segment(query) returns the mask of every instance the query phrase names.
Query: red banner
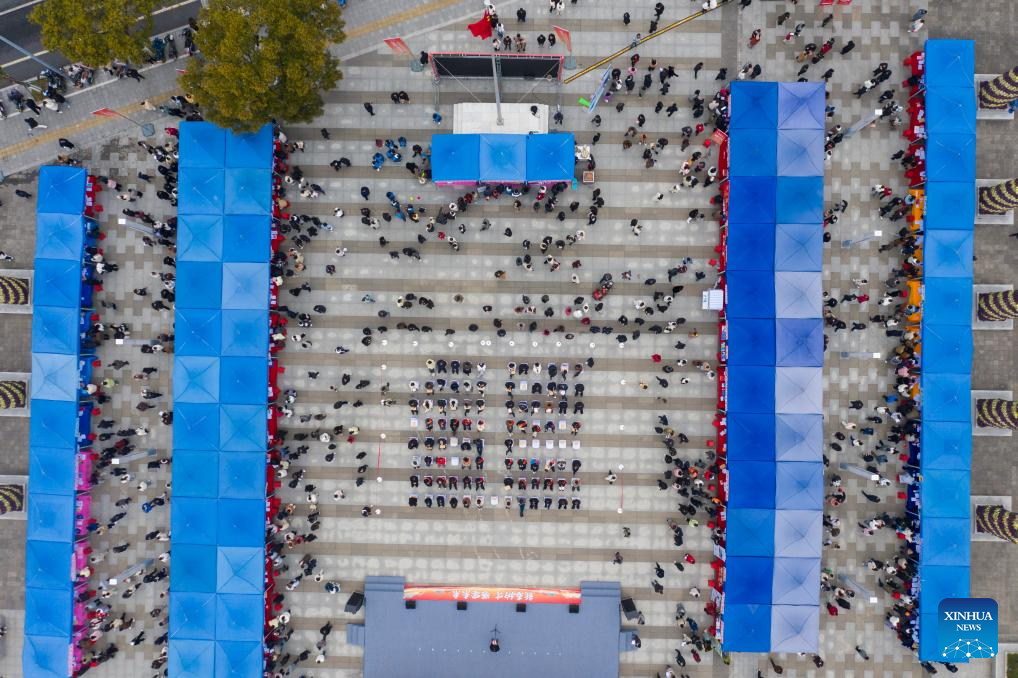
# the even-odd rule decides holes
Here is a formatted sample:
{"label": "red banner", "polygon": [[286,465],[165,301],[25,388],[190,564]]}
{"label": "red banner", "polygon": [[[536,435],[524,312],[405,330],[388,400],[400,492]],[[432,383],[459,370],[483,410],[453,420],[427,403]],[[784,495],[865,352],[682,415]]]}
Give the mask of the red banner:
{"label": "red banner", "polygon": [[553,25],[553,29],[556,34],[560,40],[562,40],[565,44],[568,52],[571,53],[571,36],[568,30],[558,26]]}
{"label": "red banner", "polygon": [[101,108],[94,111],[93,110],[92,115],[103,117],[118,117],[121,115],[112,109],[108,108]]}
{"label": "red banner", "polygon": [[395,37],[393,38],[386,38],[383,42],[393,50],[396,54],[400,54],[408,56],[412,56],[412,53],[408,46],[401,37]]}
{"label": "red banner", "polygon": [[524,603],[578,604],[581,600],[581,589],[511,587],[442,586],[416,586],[406,585],[404,589],[404,599],[426,601],[509,602]]}

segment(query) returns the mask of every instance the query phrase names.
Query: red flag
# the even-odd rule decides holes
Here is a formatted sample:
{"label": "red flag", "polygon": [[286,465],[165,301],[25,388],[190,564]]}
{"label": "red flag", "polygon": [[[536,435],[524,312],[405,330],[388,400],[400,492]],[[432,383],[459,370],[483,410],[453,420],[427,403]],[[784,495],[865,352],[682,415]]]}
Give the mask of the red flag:
{"label": "red flag", "polygon": [[483,39],[488,39],[492,37],[492,29],[489,18],[489,14],[486,10],[482,18],[482,19],[477,22],[468,25],[468,27],[473,36]]}
{"label": "red flag", "polygon": [[119,113],[109,108],[101,108],[92,112],[93,115],[103,117],[119,117]]}
{"label": "red flag", "polygon": [[412,54],[409,48],[405,42],[401,37],[396,37],[394,38],[388,38],[384,39],[384,43],[392,49],[395,53],[409,56]]}
{"label": "red flag", "polygon": [[567,51],[571,53],[571,37],[570,32],[566,29],[553,25],[553,29],[557,36],[565,43]]}

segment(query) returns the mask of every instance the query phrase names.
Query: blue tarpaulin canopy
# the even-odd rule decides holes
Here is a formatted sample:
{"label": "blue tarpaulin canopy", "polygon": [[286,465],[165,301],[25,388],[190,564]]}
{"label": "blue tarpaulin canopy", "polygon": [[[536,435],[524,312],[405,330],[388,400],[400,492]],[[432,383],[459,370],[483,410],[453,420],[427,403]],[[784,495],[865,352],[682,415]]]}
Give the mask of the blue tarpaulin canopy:
{"label": "blue tarpaulin canopy", "polygon": [[201,122],[193,122],[179,126],[179,165],[181,169],[202,168],[222,168],[225,164],[225,155],[227,131],[213,124]]}
{"label": "blue tarpaulin canopy", "polygon": [[821,367],[775,367],[775,392],[774,405],[776,413],[791,414],[813,414],[823,412],[823,372]]}
{"label": "blue tarpaulin canopy", "polygon": [[920,557],[921,567],[932,565],[957,566],[968,567],[970,560],[970,518],[942,518],[928,521],[923,525],[922,542]]}
{"label": "blue tarpaulin canopy", "polygon": [[32,411],[30,419],[30,445],[34,447],[39,446],[61,448],[72,450],[76,448],[78,431],[78,406],[76,402],[67,401],[40,400],[32,402]]}
{"label": "blue tarpaulin canopy", "polygon": [[771,605],[734,604],[725,606],[724,615],[724,646],[727,651],[761,653],[768,652],[771,646]]}
{"label": "blue tarpaulin canopy", "polygon": [[727,253],[727,271],[750,270],[770,271],[774,269],[775,230],[767,224],[738,222],[729,221],[728,228]]}
{"label": "blue tarpaulin canopy", "polygon": [[737,372],[730,374],[728,396],[728,412],[733,413],[773,413],[775,405],[775,369],[771,367],[755,366],[741,366]]}
{"label": "blue tarpaulin canopy", "polygon": [[971,81],[966,87],[938,87],[934,96],[926,97],[926,126],[928,134],[975,134],[976,112],[976,97]]}
{"label": "blue tarpaulin canopy", "polygon": [[[264,545],[264,500],[230,499],[220,498],[218,502],[218,544],[224,546],[247,547]],[[259,468],[264,473],[264,467],[259,463]]]}
{"label": "blue tarpaulin canopy", "polygon": [[526,135],[504,134],[485,134],[480,137],[479,152],[479,177],[482,182],[505,182],[516,183],[523,182],[526,178]]}
{"label": "blue tarpaulin canopy", "polygon": [[182,216],[191,214],[220,215],[224,214],[225,198],[225,170],[218,168],[202,168],[196,167],[180,173],[178,188],[178,214]]}
{"label": "blue tarpaulin canopy", "polygon": [[38,211],[53,214],[81,215],[84,211],[87,174],[85,169],[67,166],[42,166],[39,171],[37,204],[39,205]]}
{"label": "blue tarpaulin canopy", "polygon": [[36,540],[26,541],[26,586],[38,589],[61,590],[70,590],[72,577],[71,568],[73,549],[71,542],[55,542]]}
{"label": "blue tarpaulin canopy", "polygon": [[213,450],[218,449],[220,431],[219,410],[218,405],[203,404],[179,403],[174,406],[173,429],[173,439],[174,449],[189,450]]}
{"label": "blue tarpaulin canopy", "polygon": [[[771,640],[770,652],[804,652],[813,651],[818,647],[819,637],[819,608],[815,605],[772,605]],[[813,563],[813,558],[807,560]]]}
{"label": "blue tarpaulin canopy", "polygon": [[[169,617],[170,639],[211,640],[215,639],[216,611],[216,595],[209,593],[198,593],[174,592],[169,598],[170,613]],[[173,647],[175,643],[171,642],[169,646]]]}
{"label": "blue tarpaulin canopy", "polygon": [[573,133],[557,134],[533,134],[525,136],[526,150],[526,181],[531,182],[548,182],[571,181],[575,173],[575,142]]}
{"label": "blue tarpaulin canopy", "polygon": [[926,41],[925,52],[925,80],[927,87],[973,87],[974,81],[973,77],[975,65],[974,48],[974,42],[969,40],[935,39]]}
{"label": "blue tarpaulin canopy", "polygon": [[972,288],[973,282],[971,278],[937,277],[925,277],[924,284],[923,321],[929,324],[943,325],[950,324],[970,326],[972,321]]}
{"label": "blue tarpaulin canopy", "polygon": [[746,318],[733,323],[729,326],[728,341],[729,352],[728,359],[728,365],[758,365],[762,366],[775,364],[775,330],[774,321],[770,319],[752,319]]}
{"label": "blue tarpaulin canopy", "polygon": [[779,271],[821,271],[823,262],[823,226],[819,223],[807,224],[777,224],[774,229],[774,270]]}
{"label": "blue tarpaulin canopy", "polygon": [[927,230],[972,230],[974,226],[976,203],[976,191],[974,182],[957,182],[939,181],[931,185],[925,196],[924,224]]}
{"label": "blue tarpaulin canopy", "polygon": [[920,487],[923,516],[931,518],[968,518],[969,512],[969,499],[970,473],[966,470],[944,469],[930,469],[923,472],[923,481]]}
{"label": "blue tarpaulin canopy", "polygon": [[35,257],[73,261],[80,264],[82,258],[85,238],[85,227],[84,218],[80,213],[68,214],[38,212],[36,222],[37,223]]}
{"label": "blue tarpaulin canopy", "polygon": [[71,628],[71,617],[72,591],[68,589],[41,589],[29,587],[25,591],[25,615],[24,628],[26,635],[48,636],[63,639],[65,643],[64,651],[65,657],[68,650],[66,643],[69,639]]}
{"label": "blue tarpaulin canopy", "polygon": [[824,165],[824,138],[813,129],[782,129],[777,132],[776,142],[776,174],[780,176],[823,177]]}
{"label": "blue tarpaulin canopy", "polygon": [[823,445],[823,414],[776,414],[775,419],[775,445],[776,459],[780,461],[816,461],[821,459]]}
{"label": "blue tarpaulin canopy", "polygon": [[218,461],[220,453],[210,450],[203,451],[191,450],[176,450],[174,454],[172,468],[174,495],[181,497],[193,497],[214,498],[218,497]]}
{"label": "blue tarpaulin canopy", "polygon": [[727,272],[726,307],[726,314],[729,319],[752,318],[774,318],[774,274],[770,271],[746,271],[734,270]]}
{"label": "blue tarpaulin canopy", "polygon": [[263,357],[223,357],[219,359],[220,365],[220,402],[229,404],[248,405],[254,405],[266,402],[268,385],[268,361]]}
{"label": "blue tarpaulin canopy", "polygon": [[25,634],[22,652],[22,674],[27,678],[66,678],[71,672],[69,660],[69,636],[65,638]]}
{"label": "blue tarpaulin canopy", "polygon": [[729,498],[728,505],[729,509],[773,509],[775,505],[775,464],[770,461],[744,461],[730,469],[729,478]]}
{"label": "blue tarpaulin canopy", "polygon": [[774,318],[817,318],[822,317],[822,276],[820,272],[803,272],[779,271],[774,273]]}
{"label": "blue tarpaulin canopy", "polygon": [[179,356],[174,360],[173,381],[173,398],[176,403],[217,403],[220,398],[220,362],[217,358],[202,356]]}
{"label": "blue tarpaulin canopy", "polygon": [[216,645],[212,640],[193,640],[175,639],[169,646],[167,666],[170,674],[176,678],[207,678],[211,676],[219,676],[230,675],[216,673],[215,657]]}
{"label": "blue tarpaulin canopy", "polygon": [[772,580],[775,561],[770,557],[729,557],[725,563],[725,596],[726,610],[734,604],[770,605],[772,598],[772,592],[760,583]]}
{"label": "blue tarpaulin canopy", "polygon": [[267,263],[225,263],[222,267],[222,291],[221,304],[223,309],[241,309],[262,310],[267,308],[269,289],[269,267]]}
{"label": "blue tarpaulin canopy", "polygon": [[786,224],[798,223],[813,224],[823,223],[823,176],[778,176],[776,180],[776,222]]}
{"label": "blue tarpaulin canopy", "polygon": [[441,134],[432,136],[431,150],[432,154],[432,178],[436,183],[455,182],[477,182],[480,177],[479,159],[480,155],[480,134]]}
{"label": "blue tarpaulin canopy", "polygon": [[180,544],[174,546],[171,552],[170,569],[170,578],[172,589],[176,592],[211,593],[215,592],[217,575],[217,547],[209,545]]}
{"label": "blue tarpaulin canopy", "polygon": [[215,545],[217,536],[216,523],[218,500],[210,498],[188,497],[180,497],[174,500],[175,504],[179,503],[171,513],[171,530],[175,531],[178,536],[173,538],[182,544]]}
{"label": "blue tarpaulin canopy", "polygon": [[825,121],[825,105],[824,86],[818,83],[777,83],[778,95],[778,129],[784,130],[793,129],[816,130],[823,130]]}
{"label": "blue tarpaulin canopy", "polygon": [[268,312],[264,310],[226,310],[222,312],[222,356],[246,356],[262,358],[262,363],[269,350],[268,343]]}
{"label": "blue tarpaulin canopy", "polygon": [[973,348],[971,326],[961,325],[923,323],[921,363],[923,371],[928,374],[967,374],[971,373]]}
{"label": "blue tarpaulin canopy", "polygon": [[271,170],[267,168],[231,168],[225,170],[225,213],[229,215],[263,215],[267,218],[271,215],[272,207],[272,183]]}
{"label": "blue tarpaulin canopy", "polygon": [[265,557],[262,547],[224,547],[217,548],[216,569],[216,590],[220,593],[247,594],[262,595]]}
{"label": "blue tarpaulin canopy", "polygon": [[776,438],[775,427],[775,418],[773,414],[769,413],[754,414],[750,413],[741,413],[737,416],[728,417],[728,456],[730,461],[757,460],[768,460],[773,461],[775,457],[775,439],[780,445],[781,437]]}
{"label": "blue tarpaulin canopy", "polygon": [[61,495],[70,497],[74,495],[75,473],[75,451],[71,448],[54,448],[38,446],[32,446],[29,458],[29,482],[33,493],[53,495]]}
{"label": "blue tarpaulin canopy", "polygon": [[779,318],[774,321],[775,329],[775,365],[780,366],[823,367],[823,321],[818,318]]}
{"label": "blue tarpaulin canopy", "polygon": [[217,262],[195,261],[180,261],[176,268],[176,300],[175,304],[177,309],[190,309],[194,308],[211,309],[219,309],[221,302],[221,292],[223,281],[223,265]]}
{"label": "blue tarpaulin canopy", "polygon": [[193,214],[180,216],[178,220],[177,249],[177,262],[194,261],[219,262],[223,257],[224,231],[224,218],[217,214],[202,215]]}
{"label": "blue tarpaulin canopy", "polygon": [[771,509],[747,509],[732,509],[727,512],[728,523],[727,528],[727,555],[732,556],[757,556],[774,558],[775,511]]}
{"label": "blue tarpaulin canopy", "polygon": [[784,462],[780,461],[772,465],[775,470],[775,499],[774,506],[779,509],[811,509],[823,504],[824,496],[823,463],[819,462]]}
{"label": "blue tarpaulin canopy", "polygon": [[975,134],[939,134],[926,139],[927,171],[927,177],[929,181],[943,182],[974,182],[975,176],[975,157],[976,147]]}
{"label": "blue tarpaulin canopy", "polygon": [[216,648],[215,669],[217,677],[234,678],[257,678],[262,675],[262,668],[263,660],[261,643],[249,641],[217,641],[215,644]]}
{"label": "blue tarpaulin canopy", "polygon": [[821,555],[822,530],[822,520],[823,510],[775,510],[774,541],[774,552],[776,556],[781,557],[814,558],[819,559]]}
{"label": "blue tarpaulin canopy", "polygon": [[948,598],[969,598],[970,567],[961,566],[935,566],[931,565],[923,567],[923,574],[921,594],[919,598],[920,613],[924,618],[928,615],[933,616],[935,624],[941,600]]}
{"label": "blue tarpaulin canopy", "polygon": [[963,471],[971,470],[972,458],[972,432],[969,423],[951,422],[927,422],[922,425],[921,435],[922,445],[922,468],[927,469],[949,469]]}
{"label": "blue tarpaulin canopy", "polygon": [[270,215],[242,214],[231,214],[224,217],[224,242],[222,259],[226,262],[238,262],[259,263],[268,260],[271,255],[271,219]]}
{"label": "blue tarpaulin canopy", "polygon": [[[271,125],[265,124],[258,131],[247,133],[233,133],[225,134],[225,167],[230,168],[248,168],[271,169],[273,161],[273,135]],[[222,132],[221,128],[209,124],[206,125]]]}
{"label": "blue tarpaulin canopy", "polygon": [[[808,558],[774,558],[773,562],[772,593],[771,597],[775,605],[791,606],[805,605],[819,607],[819,590],[817,583],[820,578],[820,563],[818,559]],[[726,598],[727,596],[727,581],[726,583]],[[762,581],[768,581],[765,577]]]}
{"label": "blue tarpaulin canopy", "polygon": [[730,186],[729,195],[729,221],[747,224],[753,223],[768,224],[767,228],[773,228],[776,212],[777,179],[773,177],[747,177],[733,176],[729,181]]}
{"label": "blue tarpaulin canopy", "polygon": [[239,499],[260,499],[265,493],[266,474],[265,469],[265,453],[249,452],[231,452],[219,454],[218,496]]}
{"label": "blue tarpaulin canopy", "polygon": [[212,308],[195,309],[191,308],[183,308],[177,307],[175,314],[175,341],[174,350],[177,357],[188,356],[212,356],[220,353],[224,314],[220,310]]}
{"label": "blue tarpaulin canopy", "polygon": [[262,594],[250,595],[222,593],[217,596],[216,624],[215,628],[217,641],[260,641],[263,634],[264,621],[263,598]]}
{"label": "blue tarpaulin canopy", "polygon": [[79,309],[81,305],[82,287],[81,261],[71,261],[40,258],[35,260],[34,267],[34,274],[33,299],[35,306],[44,306]]}
{"label": "blue tarpaulin canopy", "polygon": [[220,406],[220,433],[219,448],[224,451],[264,451],[267,444],[267,412],[265,406],[257,405],[230,404]]}
{"label": "blue tarpaulin canopy", "polygon": [[[731,83],[731,114],[730,129],[736,131],[745,129],[771,131],[777,128],[778,112],[778,88],[776,83],[765,82],[736,81]],[[745,136],[741,134],[733,134],[732,137]]]}
{"label": "blue tarpaulin canopy", "polygon": [[736,177],[749,176],[772,176],[776,175],[777,159],[777,133],[772,130],[760,130],[750,134],[738,134],[729,139],[730,157],[730,176]]}
{"label": "blue tarpaulin canopy", "polygon": [[[81,313],[75,308],[48,306],[37,306],[33,309],[32,328],[32,353],[74,355],[78,353],[80,335]],[[37,296],[40,290],[36,290]]]}
{"label": "blue tarpaulin canopy", "polygon": [[962,230],[935,230],[925,234],[924,249],[925,275],[932,277],[944,277],[971,278],[973,270],[973,232]]}
{"label": "blue tarpaulin canopy", "polygon": [[922,418],[924,423],[936,421],[959,422],[967,423],[971,421],[971,413],[970,409],[971,395],[970,375],[940,374],[928,378],[925,371],[921,379],[922,385]]}

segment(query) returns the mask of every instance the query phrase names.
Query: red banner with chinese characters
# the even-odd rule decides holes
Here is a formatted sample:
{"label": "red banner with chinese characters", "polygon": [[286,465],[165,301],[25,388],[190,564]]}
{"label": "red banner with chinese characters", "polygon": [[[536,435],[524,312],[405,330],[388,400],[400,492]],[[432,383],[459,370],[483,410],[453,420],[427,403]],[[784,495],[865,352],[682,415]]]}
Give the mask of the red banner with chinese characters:
{"label": "red banner with chinese characters", "polygon": [[553,25],[553,29],[557,36],[561,40],[565,43],[567,51],[571,53],[571,36],[569,30],[558,26]]}
{"label": "red banner with chinese characters", "polygon": [[406,585],[404,589],[404,599],[424,601],[511,602],[517,603],[576,604],[581,603],[581,589],[511,587],[443,586],[426,586]]}

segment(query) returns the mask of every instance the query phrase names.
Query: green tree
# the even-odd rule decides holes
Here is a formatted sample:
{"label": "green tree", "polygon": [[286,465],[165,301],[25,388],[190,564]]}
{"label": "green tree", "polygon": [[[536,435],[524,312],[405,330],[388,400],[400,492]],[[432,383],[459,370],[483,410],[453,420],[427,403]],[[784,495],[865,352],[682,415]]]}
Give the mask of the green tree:
{"label": "green tree", "polygon": [[338,4],[333,0],[211,0],[208,7],[199,14],[195,43],[199,51],[179,79],[180,87],[196,100],[207,120],[236,131],[252,131],[273,119],[279,122],[308,122],[323,112],[322,92],[332,89],[342,77],[338,60],[329,53],[329,45],[345,40]]}
{"label": "green tree", "polygon": [[80,62],[95,67],[106,65],[115,59],[137,63],[142,62],[153,28],[152,13],[158,0],[45,0],[29,14],[30,20],[40,26],[42,44],[49,50],[59,52],[72,62]]}

